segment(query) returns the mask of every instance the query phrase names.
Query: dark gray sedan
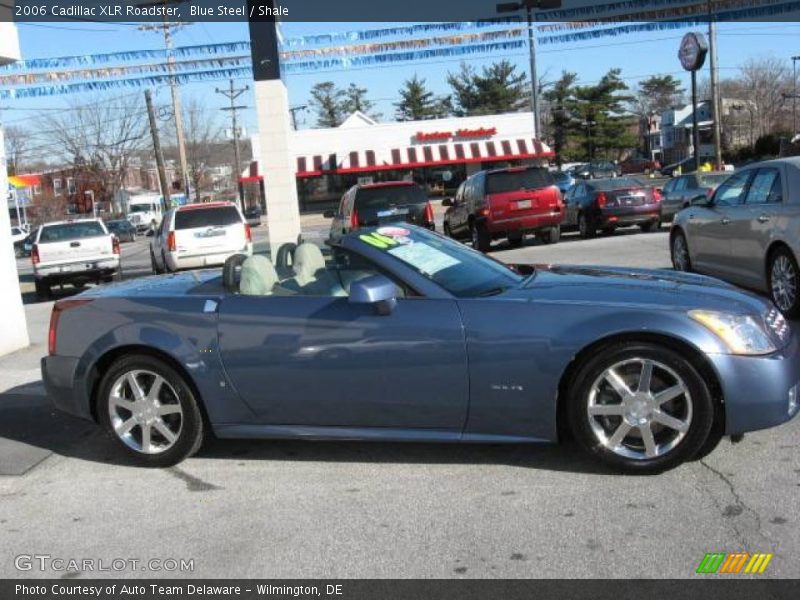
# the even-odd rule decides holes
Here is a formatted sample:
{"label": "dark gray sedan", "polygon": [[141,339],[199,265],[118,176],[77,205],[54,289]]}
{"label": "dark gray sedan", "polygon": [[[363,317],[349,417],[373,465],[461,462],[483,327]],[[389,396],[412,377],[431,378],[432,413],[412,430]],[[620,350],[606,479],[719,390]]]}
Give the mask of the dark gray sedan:
{"label": "dark gray sedan", "polygon": [[684,175],[671,179],[665,184],[662,190],[662,218],[666,221],[671,221],[675,214],[690,204],[693,199],[703,195],[710,197],[718,186],[729,177],[731,172],[697,172]]}
{"label": "dark gray sedan", "polygon": [[781,425],[796,415],[800,373],[800,342],[770,302],[700,275],[628,269],[506,265],[424,228],[402,224],[362,228],[339,239],[326,262],[319,247],[303,243],[295,249],[291,275],[281,279],[266,256],[232,257],[221,273],[211,270],[159,276],[97,288],[54,305],[49,337],[49,354],[41,363],[47,389],[57,408],[101,424],[126,451],[151,467],[173,465],[198,450],[208,427],[220,438],[348,439],[490,443],[555,442],[568,432],[591,454],[615,468],[631,472],[658,472],[709,452],[723,436]]}

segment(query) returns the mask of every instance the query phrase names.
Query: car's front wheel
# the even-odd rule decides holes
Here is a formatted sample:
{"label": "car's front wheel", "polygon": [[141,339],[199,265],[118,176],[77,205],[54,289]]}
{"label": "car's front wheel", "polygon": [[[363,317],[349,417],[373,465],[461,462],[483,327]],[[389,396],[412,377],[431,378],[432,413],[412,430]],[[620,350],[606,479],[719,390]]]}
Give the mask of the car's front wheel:
{"label": "car's front wheel", "polygon": [[569,392],[568,403],[569,422],[575,438],[589,452],[614,468],[633,473],[655,473],[671,468],[692,457],[701,449],[709,436],[714,418],[714,406],[708,386],[689,360],[673,350],[650,343],[627,343],[603,348],[580,367]]}
{"label": "car's front wheel", "polygon": [[691,272],[692,268],[691,261],[686,238],[682,231],[677,230],[670,239],[670,249],[671,259],[674,270],[684,272]]}
{"label": "car's front wheel", "polygon": [[104,427],[127,453],[145,466],[166,467],[174,465],[196,452],[203,441],[203,422],[197,399],[185,379],[169,365],[160,359],[145,355],[133,355],[121,359],[114,363],[104,376],[99,385],[97,399],[97,413]]}
{"label": "car's front wheel", "polygon": [[776,306],[788,317],[793,318],[800,316],[800,272],[795,258],[787,248],[780,247],[771,254],[768,271],[771,297]]}
{"label": "car's front wheel", "polygon": [[538,234],[541,240],[545,244],[554,244],[559,242],[561,235],[561,229],[559,225],[551,227],[542,231]]}
{"label": "car's front wheel", "polygon": [[581,212],[578,217],[578,228],[580,237],[584,239],[589,239],[595,237],[596,233],[596,226],[593,219],[586,215],[588,214]]}

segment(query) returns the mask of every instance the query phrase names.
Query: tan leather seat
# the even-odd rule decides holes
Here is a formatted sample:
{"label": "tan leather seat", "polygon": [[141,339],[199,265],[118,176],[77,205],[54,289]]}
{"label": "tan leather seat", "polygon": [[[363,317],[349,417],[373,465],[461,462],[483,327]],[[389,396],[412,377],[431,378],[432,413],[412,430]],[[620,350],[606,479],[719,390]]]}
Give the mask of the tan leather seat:
{"label": "tan leather seat", "polygon": [[267,296],[272,294],[278,281],[277,273],[273,264],[267,257],[260,255],[254,255],[247,258],[242,265],[239,289],[241,294],[246,295],[250,295]]}

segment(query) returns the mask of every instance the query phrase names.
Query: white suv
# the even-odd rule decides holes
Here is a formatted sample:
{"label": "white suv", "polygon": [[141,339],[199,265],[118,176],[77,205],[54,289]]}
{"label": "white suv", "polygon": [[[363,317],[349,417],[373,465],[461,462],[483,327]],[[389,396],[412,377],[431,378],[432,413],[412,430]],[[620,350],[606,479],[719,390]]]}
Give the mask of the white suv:
{"label": "white suv", "polygon": [[191,204],[174,208],[167,212],[150,243],[150,250],[152,269],[156,274],[184,269],[201,268],[222,265],[229,256],[238,253],[251,255],[253,246],[251,230],[237,206],[226,202]]}

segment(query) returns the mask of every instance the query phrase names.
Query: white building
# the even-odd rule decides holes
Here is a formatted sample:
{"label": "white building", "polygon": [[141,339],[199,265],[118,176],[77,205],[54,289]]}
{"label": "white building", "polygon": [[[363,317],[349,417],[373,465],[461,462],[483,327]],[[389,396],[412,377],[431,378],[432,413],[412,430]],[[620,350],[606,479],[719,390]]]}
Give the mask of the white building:
{"label": "white building", "polygon": [[[29,341],[26,322],[21,296],[18,275],[11,236],[9,210],[0,210],[0,320],[2,333],[0,337],[0,355],[8,353],[28,345]],[[14,5],[6,7],[0,5],[0,65],[19,60],[20,52],[16,28],[12,21],[11,11]],[[0,122],[0,189],[6,195],[9,189],[2,124]]]}
{"label": "white building", "polygon": [[[482,169],[543,161],[555,156],[550,148],[535,138],[531,112],[416,121],[379,123],[356,111],[340,127],[325,129],[309,129],[291,132],[289,147],[296,173],[299,200],[301,209],[338,200],[342,192],[355,183],[403,179],[414,180],[435,192],[452,191],[468,176]],[[258,165],[254,163],[242,179],[243,184],[261,183]]]}

